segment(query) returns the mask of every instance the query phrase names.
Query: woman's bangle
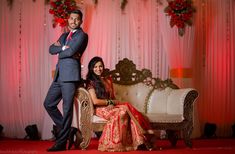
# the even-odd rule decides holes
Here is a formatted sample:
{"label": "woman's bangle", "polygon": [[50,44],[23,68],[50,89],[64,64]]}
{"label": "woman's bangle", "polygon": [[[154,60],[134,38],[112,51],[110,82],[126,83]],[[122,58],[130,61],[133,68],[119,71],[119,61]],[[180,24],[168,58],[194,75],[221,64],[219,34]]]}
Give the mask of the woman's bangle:
{"label": "woman's bangle", "polygon": [[106,104],[109,105],[115,105],[115,103],[111,100],[107,99],[106,102],[107,100]]}
{"label": "woman's bangle", "polygon": [[111,99],[110,101],[110,105],[115,105],[115,104]]}

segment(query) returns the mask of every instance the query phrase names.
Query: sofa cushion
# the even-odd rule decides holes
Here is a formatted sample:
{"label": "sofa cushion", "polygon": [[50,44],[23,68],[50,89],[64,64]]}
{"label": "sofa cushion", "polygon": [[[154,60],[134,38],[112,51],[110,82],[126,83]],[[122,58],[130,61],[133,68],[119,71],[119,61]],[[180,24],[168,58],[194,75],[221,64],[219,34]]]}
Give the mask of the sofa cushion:
{"label": "sofa cushion", "polygon": [[[148,117],[148,118],[151,123],[175,123],[182,122],[184,119],[182,115],[177,114],[173,114],[159,113],[148,113],[144,115]],[[92,122],[95,123],[106,123],[107,121],[107,120],[97,116],[98,115],[93,115],[92,118]]]}
{"label": "sofa cushion", "polygon": [[167,113],[167,100],[168,96],[172,90],[173,89],[166,87],[168,88],[162,89],[157,89],[153,90],[153,91],[150,96],[148,101],[147,108],[147,113]]}
{"label": "sofa cushion", "polygon": [[184,119],[184,117],[182,115],[178,114],[174,114],[158,113],[147,113],[146,115],[152,124],[153,123],[178,123],[183,121]]}
{"label": "sofa cushion", "polygon": [[152,87],[148,86],[143,83],[139,83],[132,85],[123,85],[115,84],[114,82],[114,88],[116,99],[121,101],[125,102],[125,101],[130,103],[139,111],[143,113],[147,112],[145,110],[145,109],[147,101],[148,95],[152,89]]}
{"label": "sofa cushion", "polygon": [[95,123],[106,123],[107,121],[107,120],[96,115],[93,115],[92,118],[92,122]]}

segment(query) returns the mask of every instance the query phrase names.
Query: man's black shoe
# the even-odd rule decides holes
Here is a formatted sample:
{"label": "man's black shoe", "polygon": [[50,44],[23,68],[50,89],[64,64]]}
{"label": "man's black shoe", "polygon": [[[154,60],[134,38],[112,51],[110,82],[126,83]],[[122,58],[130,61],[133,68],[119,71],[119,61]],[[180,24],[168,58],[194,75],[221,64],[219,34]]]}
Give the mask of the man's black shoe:
{"label": "man's black shoe", "polygon": [[74,143],[75,143],[74,138],[76,134],[76,132],[79,130],[77,128],[73,127],[72,128],[71,126],[70,131],[68,138],[69,143],[68,146],[68,150],[70,150]]}
{"label": "man's black shoe", "polygon": [[62,151],[66,150],[66,144],[60,145],[56,144],[52,146],[52,147],[46,150],[49,152],[58,151]]}

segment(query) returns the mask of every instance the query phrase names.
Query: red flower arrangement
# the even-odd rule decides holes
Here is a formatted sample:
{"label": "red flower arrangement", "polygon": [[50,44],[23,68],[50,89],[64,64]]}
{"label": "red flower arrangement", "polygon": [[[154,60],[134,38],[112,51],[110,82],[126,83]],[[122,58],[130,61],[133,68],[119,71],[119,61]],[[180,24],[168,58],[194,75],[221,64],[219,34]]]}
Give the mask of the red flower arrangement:
{"label": "red flower arrangement", "polygon": [[193,14],[196,10],[195,9],[192,5],[192,1],[190,0],[168,0],[168,5],[165,9],[164,12],[167,13],[168,16],[171,16],[170,22],[170,26],[172,27],[177,26],[178,28],[178,32],[180,36],[183,36],[185,32],[185,29],[186,25],[191,26],[192,24],[192,20]]}
{"label": "red flower arrangement", "polygon": [[69,12],[70,12],[77,9],[77,6],[75,0],[53,0],[55,1],[51,1],[50,4],[51,8],[49,9],[49,13],[53,15],[54,19],[53,20],[53,25],[54,29],[59,23],[59,26],[64,27],[67,25],[67,20],[69,16]]}

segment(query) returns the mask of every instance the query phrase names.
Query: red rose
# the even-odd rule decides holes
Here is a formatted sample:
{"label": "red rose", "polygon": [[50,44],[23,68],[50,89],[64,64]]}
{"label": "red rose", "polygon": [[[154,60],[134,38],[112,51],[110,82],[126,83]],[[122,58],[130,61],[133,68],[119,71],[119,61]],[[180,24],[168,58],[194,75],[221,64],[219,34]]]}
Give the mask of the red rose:
{"label": "red rose", "polygon": [[75,0],[51,0],[50,5],[49,13],[52,14],[53,14],[54,19],[53,20],[52,26],[55,27],[59,24],[62,28],[63,27],[67,25],[67,19],[69,15],[69,12],[73,10],[77,9],[76,2]]}
{"label": "red rose", "polygon": [[54,14],[56,12],[52,9],[50,9],[49,12],[50,14]]}
{"label": "red rose", "polygon": [[51,6],[55,8],[56,6],[55,2],[51,1],[50,4]]}

